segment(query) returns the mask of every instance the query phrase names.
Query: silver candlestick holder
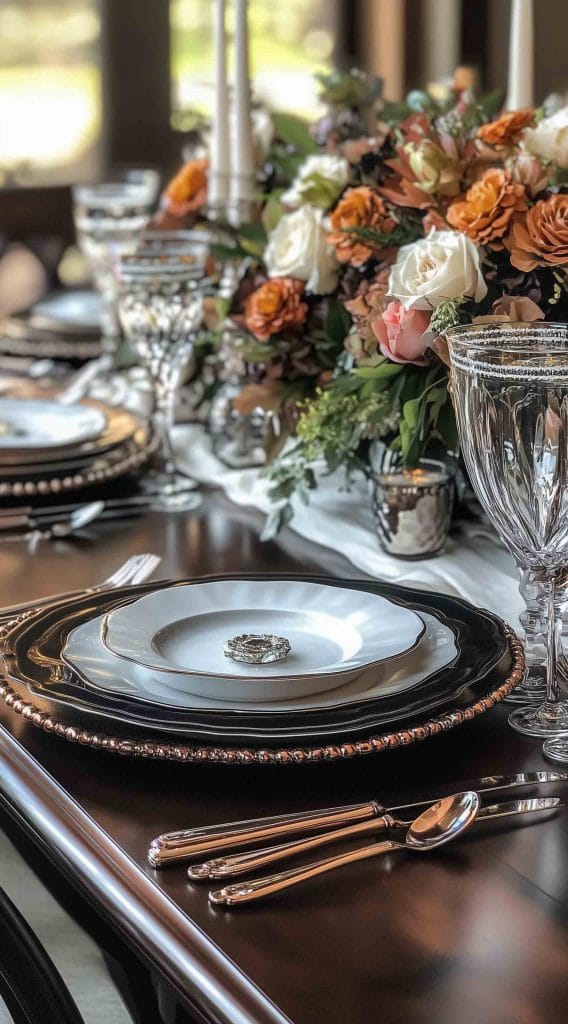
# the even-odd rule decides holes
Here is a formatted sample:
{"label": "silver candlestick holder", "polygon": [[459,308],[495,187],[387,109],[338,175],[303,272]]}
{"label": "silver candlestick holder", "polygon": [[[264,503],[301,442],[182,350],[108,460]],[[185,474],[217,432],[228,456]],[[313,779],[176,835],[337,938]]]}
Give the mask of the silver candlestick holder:
{"label": "silver candlestick holder", "polygon": [[372,482],[372,501],[376,530],[381,547],[389,554],[401,559],[422,559],[435,556],[443,550],[448,535],[454,500],[454,480],[444,463],[433,460],[422,459],[416,469],[399,469],[374,475]]}

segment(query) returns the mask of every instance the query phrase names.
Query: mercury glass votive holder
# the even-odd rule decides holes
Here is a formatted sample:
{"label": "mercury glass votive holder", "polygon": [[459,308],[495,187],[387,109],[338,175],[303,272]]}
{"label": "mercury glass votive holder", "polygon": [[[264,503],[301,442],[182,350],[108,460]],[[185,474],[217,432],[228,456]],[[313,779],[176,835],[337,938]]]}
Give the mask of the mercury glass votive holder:
{"label": "mercury glass votive holder", "polygon": [[422,459],[415,469],[402,469],[374,475],[372,483],[372,504],[377,535],[382,549],[394,557],[408,560],[429,558],[439,554],[445,546],[451,520],[454,497],[454,480],[444,463],[433,460]]}

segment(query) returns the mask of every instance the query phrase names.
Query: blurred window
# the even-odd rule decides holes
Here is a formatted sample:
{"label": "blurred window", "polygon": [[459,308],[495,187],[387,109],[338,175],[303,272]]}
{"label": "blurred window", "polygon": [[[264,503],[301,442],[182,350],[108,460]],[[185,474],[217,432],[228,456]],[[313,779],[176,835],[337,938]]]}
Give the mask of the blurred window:
{"label": "blurred window", "polygon": [[99,0],[1,0],[0,5],[0,185],[48,185],[95,178],[99,170],[102,109],[100,35],[101,21]]}
{"label": "blurred window", "polygon": [[[286,0],[270,2],[266,0],[249,0],[250,57],[254,96],[271,108],[290,110],[307,117],[313,117],[319,112],[315,72],[329,69],[332,63],[339,16],[339,0]],[[172,126],[180,131],[192,127],[195,113],[208,114],[212,110],[213,88],[213,22],[215,7],[213,0],[170,0],[172,99]],[[232,4],[227,4],[227,28],[230,36],[232,28]],[[233,65],[233,55],[229,47],[229,76]]]}

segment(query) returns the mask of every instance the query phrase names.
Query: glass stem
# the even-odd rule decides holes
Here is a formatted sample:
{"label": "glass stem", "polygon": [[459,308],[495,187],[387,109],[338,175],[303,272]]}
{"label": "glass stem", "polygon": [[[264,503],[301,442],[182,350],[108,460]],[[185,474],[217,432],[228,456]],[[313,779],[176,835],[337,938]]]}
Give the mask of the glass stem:
{"label": "glass stem", "polygon": [[170,430],[173,418],[173,405],[175,394],[169,384],[162,379],[156,378],[155,407],[153,421],[155,430],[159,439],[159,445],[155,459],[158,469],[165,474],[172,476],[176,472],[174,453],[171,438]]}
{"label": "glass stem", "polygon": [[553,577],[546,581],[547,599],[547,654],[546,663],[547,677],[546,682],[547,694],[544,706],[544,712],[551,721],[565,715],[565,710],[562,706],[562,691],[560,685],[558,667],[562,651],[562,617],[557,606],[557,579]]}

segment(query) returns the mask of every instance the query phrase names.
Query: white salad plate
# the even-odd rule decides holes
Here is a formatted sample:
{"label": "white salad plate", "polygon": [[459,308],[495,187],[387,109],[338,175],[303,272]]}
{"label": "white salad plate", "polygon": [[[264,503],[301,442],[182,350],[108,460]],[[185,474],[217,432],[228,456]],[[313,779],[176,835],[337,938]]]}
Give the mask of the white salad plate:
{"label": "white salad plate", "polygon": [[0,452],[34,449],[44,451],[54,451],[61,448],[78,444],[100,437],[106,425],[106,418],[101,409],[85,404],[64,405],[53,400],[0,398]]}
{"label": "white salad plate", "polygon": [[94,689],[117,697],[138,700],[165,708],[206,713],[233,711],[245,715],[249,712],[289,712],[335,708],[363,701],[371,701],[392,696],[418,686],[434,674],[452,663],[458,654],[454,634],[450,628],[433,615],[422,612],[425,631],[415,648],[383,666],[368,668],[331,691],[275,701],[225,701],[211,697],[192,694],[170,686],[146,668],[113,654],[101,641],[101,627],[105,617],[99,616],[77,626],[69,633],[61,659]]}
{"label": "white salad plate", "polygon": [[[168,588],[156,591],[108,613],[102,627],[102,642],[112,653],[145,668],[168,685],[189,693],[228,701],[241,700],[278,701],[285,695],[294,698],[333,689],[361,674],[364,669],[395,658],[415,647],[425,630],[424,622],[417,613],[376,594],[304,581],[258,580],[212,581]],[[286,637],[292,648],[286,660],[265,664],[253,664],[236,661],[224,655],[224,642],[244,633],[271,634]]]}

